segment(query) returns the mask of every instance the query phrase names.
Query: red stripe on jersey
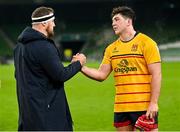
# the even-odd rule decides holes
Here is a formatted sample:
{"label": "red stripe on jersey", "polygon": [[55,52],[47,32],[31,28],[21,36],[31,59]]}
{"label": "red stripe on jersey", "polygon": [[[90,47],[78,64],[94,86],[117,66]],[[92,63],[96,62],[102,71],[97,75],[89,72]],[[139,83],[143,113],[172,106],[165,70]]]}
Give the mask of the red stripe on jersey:
{"label": "red stripe on jersey", "polygon": [[151,92],[132,92],[130,93],[118,93],[115,95],[119,95],[132,94],[147,94]]}
{"label": "red stripe on jersey", "polygon": [[129,83],[125,84],[117,84],[114,86],[118,86],[131,85],[142,85],[151,84],[149,83]]}
{"label": "red stripe on jersey", "polygon": [[144,56],[120,56],[118,57],[112,57],[112,60],[116,59],[125,58],[144,58]]}
{"label": "red stripe on jersey", "polygon": [[135,101],[133,102],[115,102],[115,104],[124,104],[137,103],[146,103],[151,101]]}
{"label": "red stripe on jersey", "polygon": [[125,76],[140,76],[147,75],[151,75],[149,74],[127,74],[123,75],[116,75],[113,77]]}

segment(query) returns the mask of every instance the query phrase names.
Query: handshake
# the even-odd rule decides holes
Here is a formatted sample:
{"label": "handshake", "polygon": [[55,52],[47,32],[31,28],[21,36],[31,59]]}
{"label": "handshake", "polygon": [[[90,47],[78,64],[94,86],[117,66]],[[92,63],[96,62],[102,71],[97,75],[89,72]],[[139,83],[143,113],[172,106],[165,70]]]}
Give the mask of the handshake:
{"label": "handshake", "polygon": [[76,53],[78,54],[74,55],[71,61],[71,63],[78,61],[81,63],[81,66],[84,66],[86,62],[86,56],[85,55],[81,53]]}

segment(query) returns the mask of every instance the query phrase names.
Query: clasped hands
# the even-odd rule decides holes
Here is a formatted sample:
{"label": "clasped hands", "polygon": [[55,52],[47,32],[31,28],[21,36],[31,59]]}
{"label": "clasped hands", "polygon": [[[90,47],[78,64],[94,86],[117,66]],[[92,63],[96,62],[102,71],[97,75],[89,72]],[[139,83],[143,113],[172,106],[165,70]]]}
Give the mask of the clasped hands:
{"label": "clasped hands", "polygon": [[84,66],[86,62],[86,56],[85,55],[81,53],[76,53],[78,54],[74,55],[71,61],[71,63],[78,61],[80,62],[82,66]]}

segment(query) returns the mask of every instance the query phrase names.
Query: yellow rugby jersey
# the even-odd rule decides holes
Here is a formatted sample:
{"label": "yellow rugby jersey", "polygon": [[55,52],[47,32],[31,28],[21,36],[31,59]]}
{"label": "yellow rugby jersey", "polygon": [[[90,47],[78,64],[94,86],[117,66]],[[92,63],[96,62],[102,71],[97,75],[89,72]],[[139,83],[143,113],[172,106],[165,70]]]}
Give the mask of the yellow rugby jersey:
{"label": "yellow rugby jersey", "polygon": [[114,42],[107,47],[105,51],[103,61],[102,59],[102,64],[111,64],[114,74],[116,92],[115,99],[114,108],[114,112],[121,112],[140,111],[146,111],[150,101],[150,96],[151,90],[150,86],[151,80],[151,76],[148,70],[147,64],[155,63],[161,61],[159,51],[156,43],[150,38],[144,34],[140,33],[138,33],[131,41],[125,42],[120,41],[119,39]]}

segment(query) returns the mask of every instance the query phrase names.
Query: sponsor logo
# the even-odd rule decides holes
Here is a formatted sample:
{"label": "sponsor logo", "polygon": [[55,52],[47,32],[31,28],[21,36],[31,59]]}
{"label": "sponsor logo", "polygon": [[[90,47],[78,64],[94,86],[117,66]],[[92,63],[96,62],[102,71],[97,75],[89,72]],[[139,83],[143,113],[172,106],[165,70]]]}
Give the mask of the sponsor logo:
{"label": "sponsor logo", "polygon": [[115,47],[112,52],[112,53],[116,53],[120,51],[117,50],[117,47]]}
{"label": "sponsor logo", "polygon": [[129,64],[129,63],[126,59],[122,59],[119,64],[116,65],[119,67],[114,68],[114,72],[125,73],[127,73],[133,71],[137,71],[137,67],[132,67],[128,66]]}

